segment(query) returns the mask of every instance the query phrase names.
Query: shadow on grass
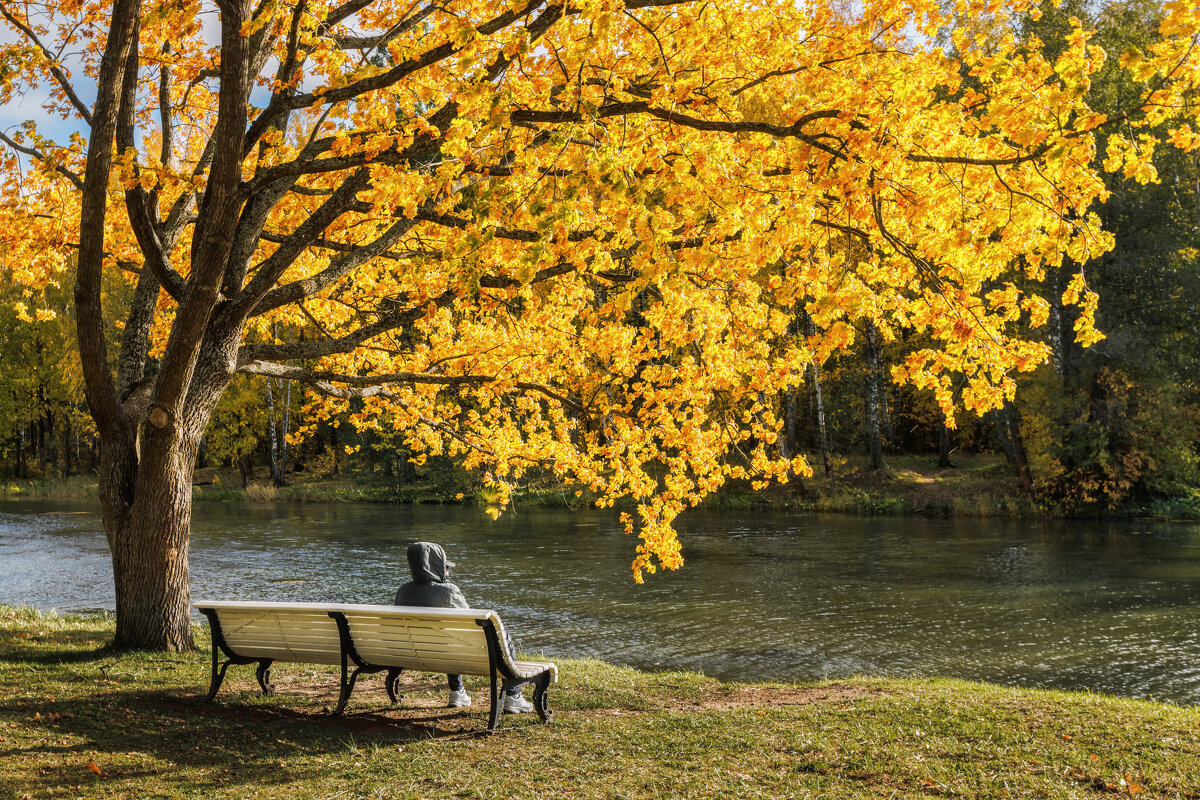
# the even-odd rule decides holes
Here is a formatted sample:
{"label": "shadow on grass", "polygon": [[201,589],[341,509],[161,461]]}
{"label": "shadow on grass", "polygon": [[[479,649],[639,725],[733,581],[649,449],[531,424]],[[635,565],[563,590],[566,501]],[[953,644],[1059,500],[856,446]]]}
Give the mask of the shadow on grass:
{"label": "shadow on grass", "polygon": [[[22,746],[0,745],[0,760],[36,760],[42,767],[21,771],[22,785],[8,787],[14,794],[60,792],[84,784],[136,781],[140,793],[170,790],[234,791],[241,785],[258,789],[300,781],[318,781],[325,775],[324,756],[345,760],[347,753],[431,739],[482,739],[488,737],[485,714],[441,708],[352,709],[342,717],[333,717],[319,703],[296,709],[285,705],[251,705],[229,700],[208,702],[202,694],[176,690],[106,690],[89,696],[59,699],[53,697],[0,701],[0,722],[35,730],[37,739]],[[98,764],[104,775],[97,775],[89,764]],[[283,702],[302,703],[301,698],[287,698]]]}
{"label": "shadow on grass", "polygon": [[42,638],[20,630],[14,631],[0,629],[0,661],[8,663],[56,664],[83,663],[108,659],[124,652],[113,647],[110,634],[103,632],[76,632],[65,640],[56,636]]}

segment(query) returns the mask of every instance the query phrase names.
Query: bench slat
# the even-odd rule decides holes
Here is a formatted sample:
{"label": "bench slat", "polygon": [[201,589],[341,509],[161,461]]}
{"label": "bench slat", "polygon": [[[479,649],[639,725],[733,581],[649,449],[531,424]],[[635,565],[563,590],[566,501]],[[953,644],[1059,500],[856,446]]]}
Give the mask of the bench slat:
{"label": "bench slat", "polygon": [[218,611],[223,635],[229,647],[240,656],[338,665],[341,659],[340,636],[335,622],[327,615],[305,610],[286,611],[235,609]]}

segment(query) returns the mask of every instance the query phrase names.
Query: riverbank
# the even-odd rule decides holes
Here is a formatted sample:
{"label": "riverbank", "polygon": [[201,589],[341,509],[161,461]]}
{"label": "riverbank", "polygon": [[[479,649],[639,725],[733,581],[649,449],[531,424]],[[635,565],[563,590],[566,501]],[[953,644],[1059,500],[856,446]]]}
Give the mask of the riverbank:
{"label": "riverbank", "polygon": [[[956,455],[954,467],[941,468],[931,456],[898,455],[889,457],[881,470],[869,470],[864,459],[838,459],[829,477],[819,470],[809,479],[753,492],[747,482],[727,486],[704,501],[702,507],[729,509],[763,509],[882,516],[906,515],[1020,518],[1063,516],[1054,509],[1042,507],[1022,496],[1010,466],[998,455]],[[424,478],[407,484],[382,483],[359,476],[311,477],[301,474],[292,475],[287,485],[277,487],[265,479],[252,479],[244,489],[236,471],[208,468],[195,473],[194,500],[265,502],[359,502],[437,504],[460,503],[487,505],[489,498],[482,493],[459,493],[460,486]],[[0,499],[92,500],[98,496],[95,476],[75,476],[64,479],[0,481]],[[1116,519],[1200,520],[1200,496],[1146,502],[1107,511],[1103,516]],[[514,493],[513,504],[527,506],[584,508],[590,505],[586,492],[581,497],[563,487],[526,489]]]}
{"label": "riverbank", "polygon": [[[429,674],[405,675],[404,704],[392,708],[374,678],[366,678],[343,719],[330,716],[337,676],[328,668],[280,665],[271,673],[279,694],[269,699],[256,695],[252,668],[233,667],[217,704],[204,701],[210,667],[207,651],[172,655],[109,651],[111,617],[58,617],[0,606],[0,793],[0,799],[56,797],[347,798],[511,797],[518,798],[816,797],[836,798],[957,796],[976,798],[1085,798],[1130,796],[1195,800],[1200,797],[1200,709],[1076,693],[1013,689],[957,681],[865,678],[808,685],[730,685],[692,673],[644,673],[596,662],[558,659],[562,678],[550,695],[557,719],[546,727],[533,718],[506,717],[498,735],[485,735],[486,686],[467,678],[478,705],[470,711],[443,709],[443,678]],[[196,626],[197,645],[208,648],[206,627]]]}

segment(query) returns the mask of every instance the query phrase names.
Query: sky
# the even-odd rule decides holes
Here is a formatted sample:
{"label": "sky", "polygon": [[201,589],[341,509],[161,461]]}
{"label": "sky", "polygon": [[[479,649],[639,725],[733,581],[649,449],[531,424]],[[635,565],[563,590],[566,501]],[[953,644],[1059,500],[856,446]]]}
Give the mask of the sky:
{"label": "sky", "polygon": [[[87,126],[75,116],[64,121],[59,115],[47,112],[44,106],[50,95],[49,86],[43,85],[36,88],[26,90],[24,94],[0,106],[0,129],[11,135],[26,121],[32,120],[36,123],[41,134],[60,143],[67,142],[71,134],[77,132],[87,135]],[[84,73],[79,59],[68,54],[62,60],[63,65],[70,73],[76,93],[89,108],[93,106],[95,98],[95,82]],[[204,21],[203,30],[206,40],[213,45],[220,41],[219,18],[215,6],[206,3],[207,8],[202,14]],[[0,47],[18,42],[21,36],[0,17]]]}

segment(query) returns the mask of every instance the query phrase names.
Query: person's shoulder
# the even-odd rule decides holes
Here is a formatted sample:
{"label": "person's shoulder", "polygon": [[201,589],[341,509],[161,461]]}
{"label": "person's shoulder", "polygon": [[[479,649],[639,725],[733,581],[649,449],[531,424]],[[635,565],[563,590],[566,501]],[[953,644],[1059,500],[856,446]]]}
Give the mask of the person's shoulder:
{"label": "person's shoulder", "polygon": [[444,589],[447,606],[461,608],[469,608],[470,606],[461,590],[456,584],[450,583],[444,583],[439,586]]}

